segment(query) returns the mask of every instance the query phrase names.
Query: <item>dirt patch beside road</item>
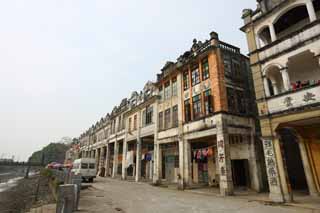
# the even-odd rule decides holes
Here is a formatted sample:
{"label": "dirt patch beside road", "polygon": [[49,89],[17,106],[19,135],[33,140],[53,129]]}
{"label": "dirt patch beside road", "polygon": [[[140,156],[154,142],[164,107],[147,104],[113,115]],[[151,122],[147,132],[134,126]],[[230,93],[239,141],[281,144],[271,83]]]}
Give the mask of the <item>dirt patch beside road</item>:
{"label": "dirt patch beside road", "polygon": [[[51,194],[48,183],[48,177],[41,177],[38,175],[30,177],[29,179],[22,179],[18,181],[17,185],[5,191],[0,193],[0,213],[18,213],[25,212],[33,206],[39,206],[43,204],[51,203],[55,202]],[[35,200],[37,189],[37,185],[39,181],[39,187],[38,200],[36,203]]]}

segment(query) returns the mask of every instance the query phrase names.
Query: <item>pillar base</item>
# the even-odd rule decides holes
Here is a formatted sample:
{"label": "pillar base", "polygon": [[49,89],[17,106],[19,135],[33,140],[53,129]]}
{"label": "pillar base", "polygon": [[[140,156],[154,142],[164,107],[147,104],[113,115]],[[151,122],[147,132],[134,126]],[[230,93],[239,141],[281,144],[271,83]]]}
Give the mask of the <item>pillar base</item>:
{"label": "pillar base", "polygon": [[183,180],[179,180],[178,183],[178,187],[177,185],[178,190],[185,190],[186,186],[185,182]]}
{"label": "pillar base", "polygon": [[220,188],[220,195],[223,196],[230,196],[234,195],[234,194],[233,190],[232,190],[225,188]]}
{"label": "pillar base", "polygon": [[282,194],[274,193],[269,193],[269,196],[270,200],[276,203],[284,203],[285,201],[285,200]]}
{"label": "pillar base", "polygon": [[233,182],[231,181],[221,181],[220,179],[220,194],[223,196],[230,196],[234,195],[233,184]]}
{"label": "pillar base", "polygon": [[309,195],[313,197],[320,197],[320,194],[317,192],[310,192]]}

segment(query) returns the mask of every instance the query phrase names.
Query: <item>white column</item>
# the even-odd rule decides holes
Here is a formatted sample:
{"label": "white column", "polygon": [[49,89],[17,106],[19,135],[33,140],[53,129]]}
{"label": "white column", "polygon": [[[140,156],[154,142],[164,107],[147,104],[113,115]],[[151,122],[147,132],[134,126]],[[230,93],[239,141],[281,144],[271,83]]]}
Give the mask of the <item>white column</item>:
{"label": "white column", "polygon": [[192,165],[191,158],[192,160],[191,153],[191,145],[189,141],[187,140],[186,139],[184,146],[184,173],[185,185],[191,185],[192,177],[191,171],[192,171],[191,167]]}
{"label": "white column", "polygon": [[289,91],[290,89],[290,79],[288,73],[288,69],[286,68],[284,68],[280,71],[282,76],[283,82],[284,87],[286,91]]}
{"label": "white column", "polygon": [[123,151],[122,166],[122,179],[125,180],[127,179],[127,167],[126,163],[127,153],[128,149],[127,151],[127,140],[125,137],[123,144]]}
{"label": "white column", "polygon": [[284,198],[283,193],[287,193],[288,195],[288,190],[285,191],[287,192],[283,192],[281,182],[281,178],[279,173],[279,169],[283,169],[282,164],[280,166],[278,163],[279,161],[277,160],[278,158],[276,154],[275,148],[277,145],[273,142],[271,138],[264,138],[262,139],[263,143],[264,155],[268,180],[269,188],[270,193],[269,194],[270,199],[275,202],[283,202]]}
{"label": "white column", "polygon": [[307,183],[309,190],[310,195],[313,196],[319,196],[312,173],[311,168],[307,154],[307,150],[306,149],[305,144],[302,138],[300,138],[299,145],[301,157],[303,165],[306,178]]}
{"label": "white column", "polygon": [[269,25],[269,29],[271,36],[272,43],[273,42],[277,40],[277,39],[274,26],[275,25],[271,24]]}
{"label": "white column", "polygon": [[113,169],[112,176],[114,179],[117,175],[118,165],[118,158],[119,146],[119,142],[116,140],[114,144],[114,153],[113,158],[114,156],[113,163]]}
{"label": "white column", "polygon": [[286,168],[285,168],[282,154],[280,144],[279,138],[275,137],[273,141],[274,145],[276,159],[278,167],[278,171],[281,183],[282,190],[285,201],[291,202],[293,201],[293,197],[291,188],[287,173]]}
{"label": "white column", "polygon": [[220,194],[223,196],[233,195],[233,186],[232,173],[231,162],[230,153],[229,138],[227,122],[225,118],[224,119],[224,115],[221,114],[217,116],[217,139],[218,161],[218,165],[220,172]]}
{"label": "white column", "polygon": [[274,91],[274,95],[280,94],[279,93],[279,92],[276,81],[272,81],[272,86]]}
{"label": "white column", "polygon": [[266,97],[270,97],[270,91],[268,81],[268,79],[265,75],[264,80],[264,86]]}
{"label": "white column", "polygon": [[306,6],[308,11],[310,22],[312,22],[316,20],[317,19],[314,7],[312,1],[313,0],[307,0]]}
{"label": "white column", "polygon": [[110,168],[110,144],[107,144],[106,147],[106,155],[105,170],[105,175],[106,177],[110,176],[110,170],[109,172]]}
{"label": "white column", "polygon": [[136,156],[136,168],[135,181],[138,182],[141,180],[141,152],[142,140],[139,136],[137,139]]}
{"label": "white column", "polygon": [[161,182],[161,161],[161,149],[160,144],[158,144],[155,140],[154,151],[154,165],[153,184],[160,184]]}
{"label": "white column", "polygon": [[259,49],[265,45],[261,44],[261,42],[262,42],[258,34],[255,34],[255,38],[257,49]]}
{"label": "white column", "polygon": [[184,140],[181,138],[179,138],[179,145],[178,143],[179,151],[179,171],[178,184],[178,188],[183,190],[184,188],[184,166],[185,168],[184,161]]}

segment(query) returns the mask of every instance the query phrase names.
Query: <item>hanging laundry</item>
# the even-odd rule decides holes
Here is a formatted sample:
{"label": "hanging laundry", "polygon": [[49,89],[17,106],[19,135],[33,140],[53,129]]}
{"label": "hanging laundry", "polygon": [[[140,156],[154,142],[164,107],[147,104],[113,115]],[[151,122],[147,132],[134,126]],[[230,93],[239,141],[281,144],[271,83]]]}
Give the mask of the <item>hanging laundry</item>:
{"label": "hanging laundry", "polygon": [[210,157],[214,156],[213,148],[209,148],[208,151],[207,156]]}
{"label": "hanging laundry", "polygon": [[199,160],[201,160],[201,156],[202,154],[201,150],[197,150],[197,155],[196,159]]}
{"label": "hanging laundry", "polygon": [[147,153],[145,157],[145,160],[150,161],[152,160],[152,154],[151,153]]}
{"label": "hanging laundry", "polygon": [[208,153],[208,149],[203,149],[201,150],[203,157],[207,157]]}

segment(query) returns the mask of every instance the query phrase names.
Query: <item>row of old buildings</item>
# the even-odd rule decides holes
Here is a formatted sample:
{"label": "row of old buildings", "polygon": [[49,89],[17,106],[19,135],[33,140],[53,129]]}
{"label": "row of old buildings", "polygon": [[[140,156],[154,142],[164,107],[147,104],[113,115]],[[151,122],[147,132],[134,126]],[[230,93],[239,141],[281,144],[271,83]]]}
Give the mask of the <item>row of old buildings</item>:
{"label": "row of old buildings", "polygon": [[241,54],[239,48],[220,40],[217,33],[213,32],[205,42],[194,40],[190,49],[178,57],[176,61],[166,63],[157,76],[156,82],[147,82],[142,91],[132,93],[130,97],[123,99],[119,105],[79,137],[80,150],[79,157],[95,158],[98,166],[98,175],[103,176],[119,177],[123,180],[149,181],[155,184],[175,184],[181,189],[197,186],[212,187],[219,187],[221,195],[232,195],[236,187],[245,187],[258,192],[268,191],[271,199],[278,202],[291,201],[295,191],[303,192],[318,197],[320,190],[320,22],[320,0],[259,0],[256,10],[247,9],[243,11],[244,26],[240,29],[247,35],[249,50],[249,58]]}

